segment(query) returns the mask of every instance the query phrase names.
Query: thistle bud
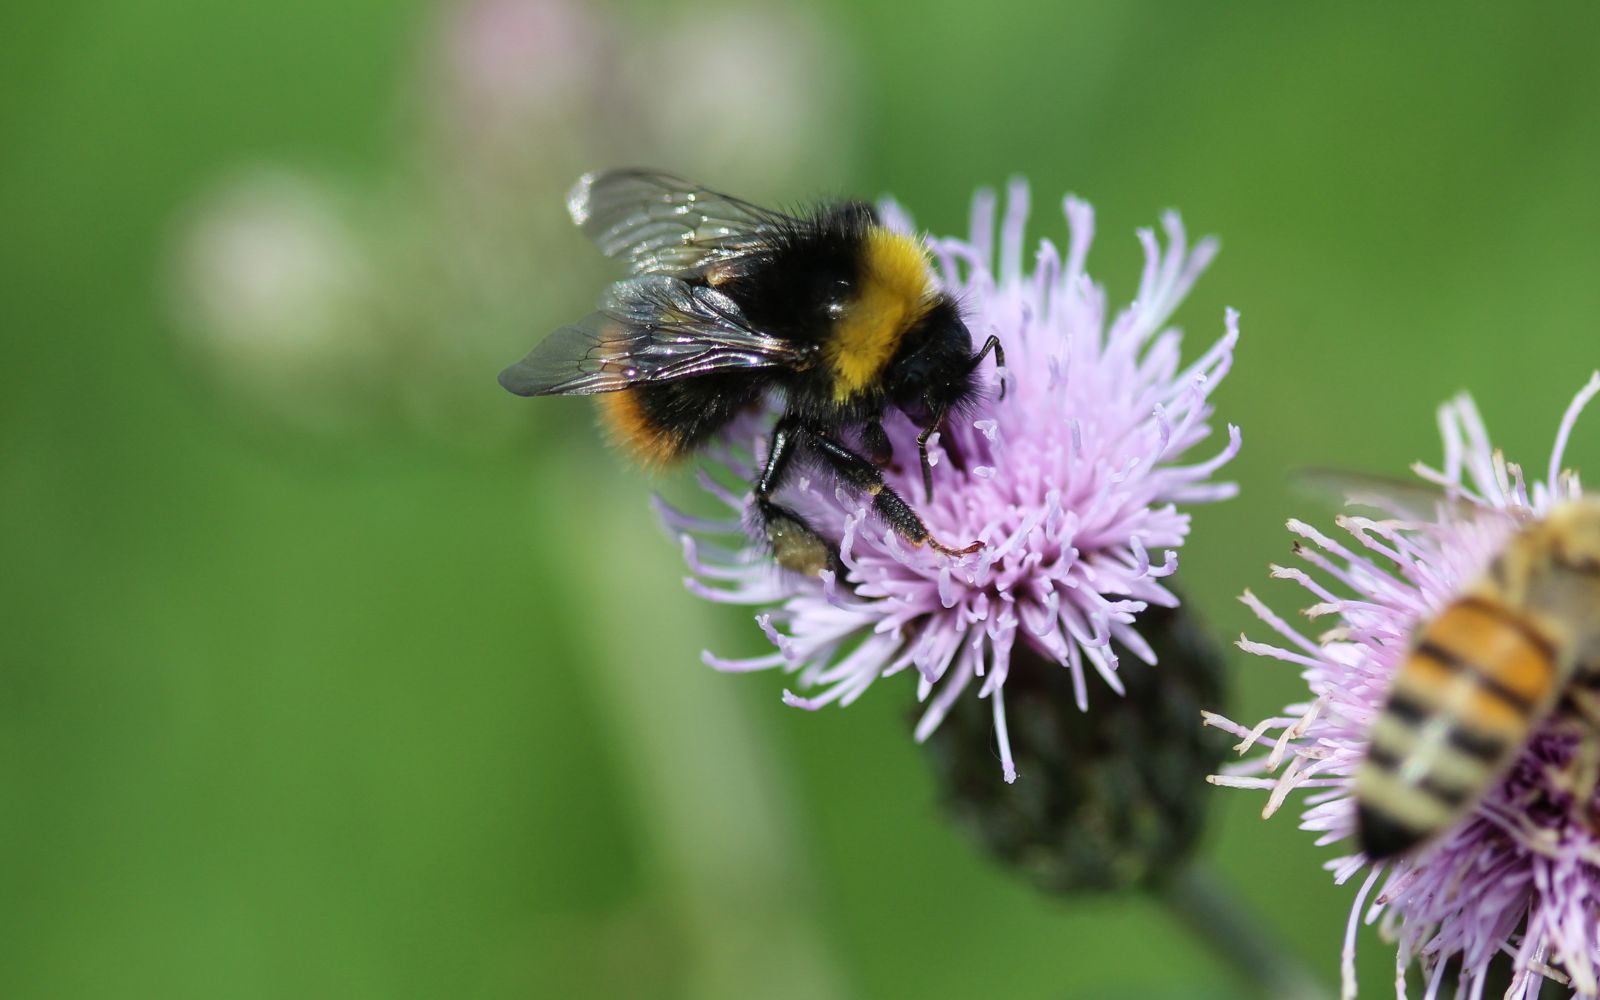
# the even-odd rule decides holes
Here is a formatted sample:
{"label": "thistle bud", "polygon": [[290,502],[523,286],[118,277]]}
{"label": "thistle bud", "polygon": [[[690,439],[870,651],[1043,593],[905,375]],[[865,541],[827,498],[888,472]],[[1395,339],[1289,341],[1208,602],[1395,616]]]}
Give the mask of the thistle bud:
{"label": "thistle bud", "polygon": [[1153,667],[1128,656],[1118,674],[1126,694],[1098,697],[1092,711],[1080,710],[1069,671],[1019,643],[1005,693],[1010,742],[1021,781],[1007,785],[994,770],[994,714],[977,699],[961,699],[926,745],[943,789],[944,804],[958,824],[989,852],[1049,893],[1159,887],[1184,866],[1202,831],[1208,788],[1206,781],[1226,751],[1225,742],[1199,724],[1200,713],[1221,703],[1223,662],[1217,646],[1196,627],[1192,614],[1184,607],[1150,609],[1140,616],[1140,632],[1158,657]]}

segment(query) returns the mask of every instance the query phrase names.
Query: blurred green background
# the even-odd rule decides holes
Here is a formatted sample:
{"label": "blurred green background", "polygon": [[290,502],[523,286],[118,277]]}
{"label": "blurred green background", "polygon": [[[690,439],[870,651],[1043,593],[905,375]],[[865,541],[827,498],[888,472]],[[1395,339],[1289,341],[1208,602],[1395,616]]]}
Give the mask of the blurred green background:
{"label": "blurred green background", "polygon": [[[1561,409],[1599,359],[1599,17],[1462,5],[1167,5],[1151,3],[829,3],[816,8],[501,0],[212,3],[195,0],[65,0],[0,7],[0,319],[0,565],[0,992],[7,996],[1224,997],[1241,987],[1157,905],[1139,898],[1047,900],[995,869],[941,821],[928,771],[908,735],[909,677],[879,685],[854,708],[806,715],[781,706],[779,676],[714,676],[698,651],[754,652],[762,641],[742,610],[705,607],[681,589],[679,555],[648,515],[649,480],[608,456],[582,403],[520,401],[495,387],[495,370],[591,301],[606,270],[563,220],[559,192],[582,168],[645,161],[772,201],[830,191],[893,192],[933,231],[962,232],[972,188],[1023,174],[1035,184],[1034,234],[1061,237],[1055,198],[1072,190],[1099,209],[1091,271],[1124,303],[1141,262],[1132,231],[1175,205],[1195,231],[1220,234],[1224,253],[1179,314],[1193,352],[1220,333],[1224,305],[1242,309],[1244,339],[1218,408],[1244,429],[1240,500],[1199,511],[1179,577],[1222,636],[1250,626],[1234,595],[1249,585],[1290,611],[1298,595],[1266,583],[1266,563],[1288,557],[1283,518],[1308,510],[1286,490],[1285,469],[1314,462],[1392,472],[1439,454],[1432,408],[1470,387],[1508,453],[1542,469]],[[1333,888],[1290,809],[1263,824],[1259,794],[1218,790],[1205,859],[1331,987],[1352,887]],[[1304,691],[1289,670],[1233,652],[1236,718],[1259,719]],[[1391,952],[1364,930],[1360,962],[1366,993],[1389,991]],[[1593,416],[1570,453],[1579,467],[1600,460]]]}

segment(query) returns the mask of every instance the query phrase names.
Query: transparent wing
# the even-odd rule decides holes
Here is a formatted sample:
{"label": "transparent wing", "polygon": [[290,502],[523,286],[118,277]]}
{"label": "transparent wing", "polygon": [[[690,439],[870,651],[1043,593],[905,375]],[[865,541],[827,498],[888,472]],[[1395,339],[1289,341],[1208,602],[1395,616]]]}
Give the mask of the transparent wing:
{"label": "transparent wing", "polygon": [[1468,505],[1461,498],[1452,496],[1436,484],[1422,479],[1403,479],[1342,469],[1313,467],[1296,470],[1293,480],[1298,492],[1339,505],[1365,508],[1382,518],[1398,517],[1409,520],[1430,521],[1438,519],[1444,512],[1458,517],[1467,513]]}
{"label": "transparent wing", "polygon": [[669,174],[643,170],[617,170],[583,175],[568,194],[567,205],[573,219],[607,256],[626,261],[632,274],[687,272],[761,251],[774,231],[793,218],[699,186]]}
{"label": "transparent wing", "polygon": [[612,284],[601,309],[578,324],[559,329],[539,344],[524,360],[505,369],[500,376],[501,386],[518,395],[574,395],[616,391],[641,383],[661,382],[733,368],[801,367],[806,359],[804,348],[750,329],[735,301],[716,290],[667,275],[642,275]]}

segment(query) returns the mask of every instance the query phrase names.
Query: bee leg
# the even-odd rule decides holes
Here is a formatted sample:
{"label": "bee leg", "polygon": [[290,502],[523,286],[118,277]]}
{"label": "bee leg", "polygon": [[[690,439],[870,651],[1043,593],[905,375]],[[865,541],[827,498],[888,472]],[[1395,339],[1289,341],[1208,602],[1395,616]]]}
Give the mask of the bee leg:
{"label": "bee leg", "polygon": [[922,429],[917,438],[920,465],[925,491],[925,501],[932,502],[933,492],[931,465],[928,454],[928,443],[931,437],[943,423],[945,412],[942,408],[935,412],[933,417],[928,426]]}
{"label": "bee leg", "polygon": [[872,420],[863,427],[861,435],[862,447],[868,459],[879,468],[887,467],[893,458],[892,445],[880,421]]}
{"label": "bee leg", "polygon": [[1590,667],[1580,668],[1575,685],[1566,692],[1565,705],[1581,722],[1578,748],[1571,763],[1573,800],[1574,810],[1586,820],[1592,832],[1600,833],[1600,815],[1594,802],[1595,789],[1600,786],[1600,692],[1594,688],[1600,681],[1600,670]]}
{"label": "bee leg", "polygon": [[[972,357],[970,370],[974,370],[992,350],[995,355],[997,369],[1005,369],[1004,351],[997,336],[991,334],[982,346]],[[999,383],[998,397],[1003,400],[1005,396],[1005,382],[1002,378]]]}
{"label": "bee leg", "polygon": [[815,575],[822,570],[836,568],[838,558],[833,548],[796,512],[772,501],[771,497],[781,485],[790,466],[800,437],[798,427],[790,421],[780,420],[773,432],[765,465],[754,488],[757,512],[768,544],[775,559],[783,568],[807,575]]}
{"label": "bee leg", "polygon": [[915,511],[884,481],[881,471],[869,461],[825,434],[815,430],[807,430],[809,443],[837,474],[850,485],[868,494],[872,499],[874,509],[888,522],[895,532],[915,546],[925,544],[944,555],[957,556],[972,553],[983,547],[984,542],[976,541],[960,549],[946,546],[933,537]]}

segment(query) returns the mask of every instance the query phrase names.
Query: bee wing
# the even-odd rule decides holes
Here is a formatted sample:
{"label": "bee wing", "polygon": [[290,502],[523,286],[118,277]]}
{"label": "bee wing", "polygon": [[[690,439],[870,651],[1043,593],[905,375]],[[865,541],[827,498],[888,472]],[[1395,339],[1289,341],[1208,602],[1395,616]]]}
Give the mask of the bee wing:
{"label": "bee wing", "polygon": [[627,261],[631,273],[682,273],[761,250],[772,230],[794,220],[781,213],[763,209],[748,202],[710,190],[669,174],[643,170],[617,170],[583,175],[568,194],[567,205],[572,218],[607,256]]}
{"label": "bee wing", "polygon": [[1459,518],[1467,513],[1467,504],[1459,497],[1453,496],[1437,485],[1426,480],[1408,480],[1342,469],[1313,467],[1297,470],[1293,478],[1298,492],[1328,500],[1340,505],[1367,508],[1384,518],[1398,517],[1409,520],[1432,521],[1447,512]]}
{"label": "bee wing", "polygon": [[615,391],[643,383],[663,382],[720,370],[739,368],[798,367],[806,360],[805,350],[788,341],[751,330],[736,302],[721,292],[667,275],[648,274],[613,283],[600,310],[575,325],[559,329],[534,348],[525,359],[500,373],[501,386],[518,395],[578,395]]}

